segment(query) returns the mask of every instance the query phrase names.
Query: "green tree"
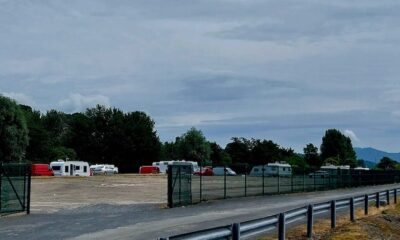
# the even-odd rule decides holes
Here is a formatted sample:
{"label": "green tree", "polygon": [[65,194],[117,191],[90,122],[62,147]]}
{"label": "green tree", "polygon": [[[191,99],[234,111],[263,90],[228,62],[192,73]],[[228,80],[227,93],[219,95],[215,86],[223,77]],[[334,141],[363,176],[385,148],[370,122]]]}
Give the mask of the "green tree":
{"label": "green tree", "polygon": [[394,160],[388,157],[383,157],[380,161],[376,166],[378,169],[387,170],[392,170],[396,169],[396,165],[399,163]]}
{"label": "green tree", "polygon": [[211,142],[213,143],[210,143],[211,151],[210,160],[212,161],[212,165],[215,166],[219,166],[230,165],[232,162],[232,160],[229,154],[216,143],[215,142]]}
{"label": "green tree", "polygon": [[329,158],[337,158],[340,165],[349,165],[353,167],[356,166],[356,154],[353,148],[350,138],[342,134],[339,130],[334,129],[330,129],[325,132],[325,134],[322,139],[322,143],[320,148],[321,152],[321,157],[324,161]]}
{"label": "green tree", "polygon": [[6,97],[0,96],[0,161],[8,162],[15,161],[21,161],[24,157],[26,148],[28,144],[28,130],[25,118],[22,111],[15,101],[10,99]]}
{"label": "green tree", "polygon": [[251,154],[250,153],[252,148],[251,143],[251,141],[246,139],[247,138],[239,138],[235,137],[231,139],[231,142],[226,145],[225,150],[229,155],[232,161],[232,163],[249,163],[250,161]]}
{"label": "green tree", "polygon": [[252,148],[250,152],[251,152],[251,163],[255,164],[256,165],[265,164],[277,161],[283,161],[283,158],[291,156],[293,152],[289,150],[283,149],[280,148],[279,145],[270,140],[266,140],[252,139],[252,145],[251,143]]}
{"label": "green tree", "polygon": [[322,166],[322,162],[320,157],[318,153],[318,148],[311,143],[308,143],[303,150],[304,154],[304,158],[307,164],[311,167],[318,168]]}
{"label": "green tree", "polygon": [[179,138],[178,143],[179,148],[181,153],[181,155],[184,159],[189,160],[208,162],[210,159],[211,150],[209,142],[206,139],[201,131],[193,127],[184,134]]}

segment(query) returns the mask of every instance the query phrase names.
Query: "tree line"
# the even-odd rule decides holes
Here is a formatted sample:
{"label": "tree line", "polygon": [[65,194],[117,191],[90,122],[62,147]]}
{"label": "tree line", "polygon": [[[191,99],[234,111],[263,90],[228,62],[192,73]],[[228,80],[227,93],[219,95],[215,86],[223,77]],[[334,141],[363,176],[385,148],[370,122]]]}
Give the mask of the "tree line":
{"label": "tree line", "polygon": [[[126,113],[116,108],[109,108],[99,105],[84,112],[69,114],[54,110],[43,113],[33,109],[29,106],[19,105],[13,100],[6,97],[0,96],[0,160],[6,162],[27,160],[36,163],[47,163],[59,159],[78,159],[92,163],[109,163],[117,165],[121,172],[137,172],[139,167],[159,160],[191,160],[196,161],[203,165],[217,166],[226,165],[233,166],[237,169],[242,169],[277,161],[283,161],[300,168],[318,168],[324,164],[363,166],[365,162],[357,160],[350,138],[335,129],[330,129],[326,131],[319,148],[311,143],[305,146],[302,153],[295,153],[293,149],[282,147],[271,140],[261,139],[248,139],[234,136],[224,148],[215,142],[208,141],[201,131],[195,128],[190,129],[173,141],[162,143],[155,129],[155,123],[146,113],[138,111]],[[387,169],[392,167],[391,162],[386,159],[381,167]]]}

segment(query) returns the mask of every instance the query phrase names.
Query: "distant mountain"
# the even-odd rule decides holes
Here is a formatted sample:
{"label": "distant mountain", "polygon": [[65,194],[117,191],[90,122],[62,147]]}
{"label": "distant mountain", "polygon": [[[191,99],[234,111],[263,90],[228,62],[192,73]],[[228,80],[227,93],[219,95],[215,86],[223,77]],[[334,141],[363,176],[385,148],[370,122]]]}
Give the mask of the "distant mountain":
{"label": "distant mountain", "polygon": [[377,163],[384,157],[388,157],[399,162],[400,162],[400,153],[390,153],[372,148],[361,148],[355,147],[354,149],[357,155],[357,159],[362,159],[373,163]]}

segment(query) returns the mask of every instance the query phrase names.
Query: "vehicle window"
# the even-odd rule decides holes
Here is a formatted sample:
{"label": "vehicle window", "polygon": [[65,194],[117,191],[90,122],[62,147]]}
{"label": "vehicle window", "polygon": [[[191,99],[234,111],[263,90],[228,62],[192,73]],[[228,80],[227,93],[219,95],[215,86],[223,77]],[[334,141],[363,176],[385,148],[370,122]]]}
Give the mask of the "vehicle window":
{"label": "vehicle window", "polygon": [[80,170],[80,166],[75,166],[75,170]]}
{"label": "vehicle window", "polygon": [[65,172],[69,172],[69,166],[65,166]]}
{"label": "vehicle window", "polygon": [[287,168],[283,167],[283,171],[286,171],[286,169]]}
{"label": "vehicle window", "polygon": [[83,170],[86,174],[87,170],[87,166],[84,166],[83,169]]}
{"label": "vehicle window", "polygon": [[291,170],[291,168],[288,168],[289,173]]}
{"label": "vehicle window", "polygon": [[255,167],[254,172],[258,172],[259,170],[260,169],[256,168]]}
{"label": "vehicle window", "polygon": [[52,166],[52,170],[59,171],[61,170],[61,166]]}
{"label": "vehicle window", "polygon": [[275,167],[271,167],[272,172],[273,171],[276,171],[277,168]]}

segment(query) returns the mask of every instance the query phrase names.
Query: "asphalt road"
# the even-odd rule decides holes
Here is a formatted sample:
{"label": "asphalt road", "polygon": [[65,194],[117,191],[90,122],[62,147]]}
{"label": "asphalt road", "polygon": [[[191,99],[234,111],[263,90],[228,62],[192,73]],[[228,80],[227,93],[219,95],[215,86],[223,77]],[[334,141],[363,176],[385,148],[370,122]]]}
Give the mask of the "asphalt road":
{"label": "asphalt road", "polygon": [[240,198],[208,202],[190,206],[171,209],[167,209],[159,204],[149,204],[143,203],[119,205],[97,204],[68,209],[63,209],[56,212],[34,212],[28,216],[24,215],[12,216],[0,218],[0,236],[2,240],[35,239],[133,239],[142,240],[155,239],[181,233],[198,230],[211,227],[220,226],[267,216],[309,204],[327,201],[333,199],[348,197],[398,187],[398,185],[386,185],[334,190],[330,191],[302,193],[257,197]]}

